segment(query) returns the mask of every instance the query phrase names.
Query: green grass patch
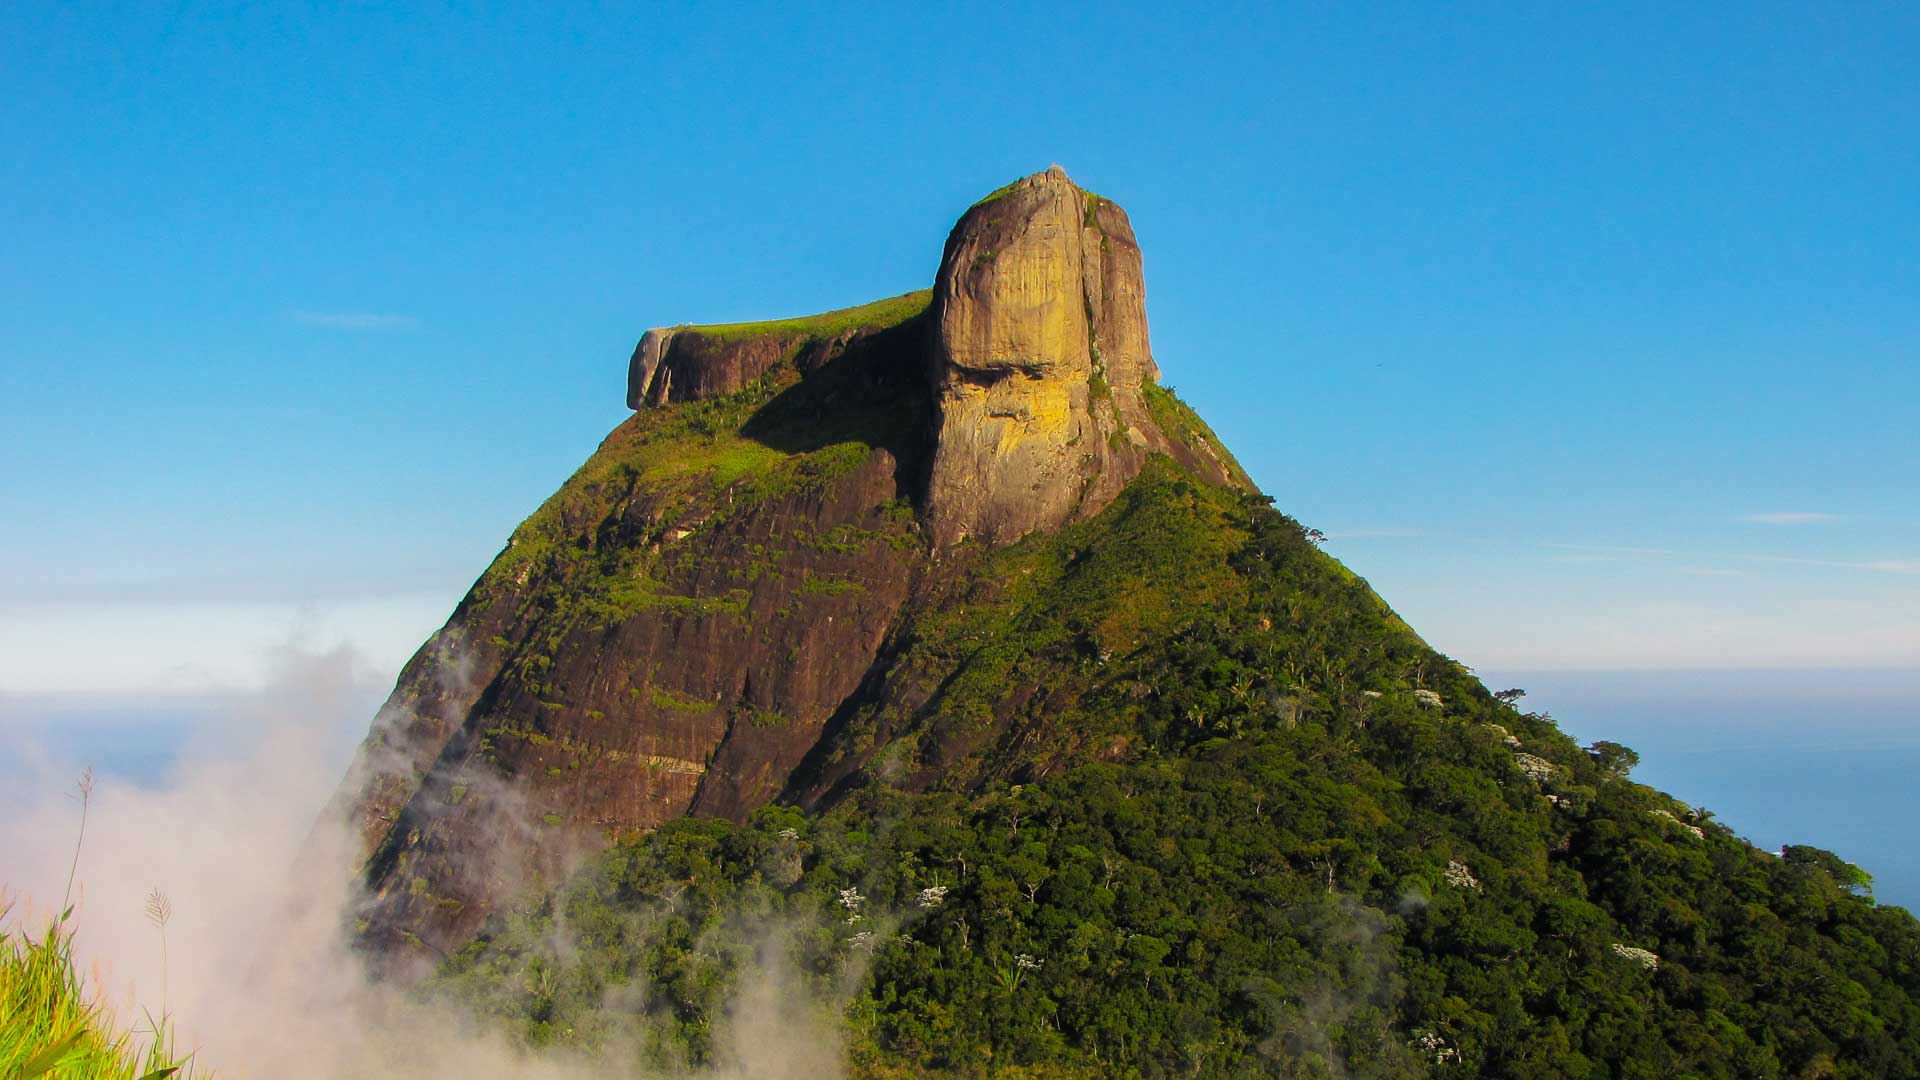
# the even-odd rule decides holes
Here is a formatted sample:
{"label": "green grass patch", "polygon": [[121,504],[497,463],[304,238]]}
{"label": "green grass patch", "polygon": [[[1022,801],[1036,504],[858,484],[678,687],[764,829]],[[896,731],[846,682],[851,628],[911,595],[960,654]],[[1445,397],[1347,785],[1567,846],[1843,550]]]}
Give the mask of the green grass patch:
{"label": "green grass patch", "polygon": [[642,612],[653,610],[666,610],[689,616],[744,613],[750,594],[746,589],[734,589],[719,597],[702,597],[666,592],[660,583],[644,577],[633,577],[611,583],[600,595],[588,601],[587,608],[600,625],[612,625]]}
{"label": "green grass patch", "polygon": [[756,729],[784,729],[790,725],[792,719],[778,710],[756,708],[743,702],[735,706],[735,719],[744,721]]}
{"label": "green grass patch", "polygon": [[1249,487],[1253,486],[1251,479],[1217,436],[1192,408],[1178,398],[1171,387],[1164,387],[1148,379],[1141,386],[1144,402],[1153,421],[1169,439],[1182,443],[1202,453],[1220,459],[1233,479]]}
{"label": "green grass patch", "polygon": [[649,687],[649,699],[658,708],[679,712],[696,713],[709,711],[717,705],[714,701],[659,687]]}
{"label": "green grass patch", "polygon": [[1016,189],[1025,178],[1022,177],[993,190],[974,203],[969,209],[981,207],[1002,199]]}
{"label": "green grass patch", "polygon": [[852,593],[864,593],[867,587],[860,582],[829,576],[811,576],[805,581],[804,590],[808,595],[842,595]]}
{"label": "green grass patch", "polygon": [[926,310],[931,301],[932,289],[923,289],[862,305],[809,316],[784,319],[722,324],[690,325],[679,329],[683,332],[696,333],[711,340],[724,342],[763,336],[791,336],[807,339],[830,338],[847,331],[864,328],[885,328],[901,324]]}
{"label": "green grass patch", "polygon": [[742,477],[768,468],[785,459],[788,455],[764,444],[732,434],[715,434],[687,440],[674,448],[675,453],[657,456],[636,472],[636,479],[644,483],[656,484],[678,478],[705,474],[710,476],[712,486],[723,489]]}

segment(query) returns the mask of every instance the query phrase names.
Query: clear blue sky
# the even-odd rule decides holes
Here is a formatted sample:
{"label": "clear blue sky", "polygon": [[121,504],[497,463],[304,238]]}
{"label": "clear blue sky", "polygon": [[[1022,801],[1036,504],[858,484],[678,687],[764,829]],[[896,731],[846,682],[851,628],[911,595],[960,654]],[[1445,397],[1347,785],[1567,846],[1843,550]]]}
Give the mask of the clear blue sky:
{"label": "clear blue sky", "polygon": [[240,679],[233,655],[289,620],[355,641],[393,666],[450,607],[508,535],[621,418],[626,354],[648,325],[806,314],[927,285],[952,219],[984,191],[1055,162],[1128,209],[1145,248],[1153,341],[1167,380],[1201,410],[1280,506],[1312,525],[1443,651],[1487,669],[1920,666],[1920,10],[1908,5],[1499,5],[1002,8],[654,8],[328,15],[278,6],[12,5],[0,14],[0,689],[51,691]]}

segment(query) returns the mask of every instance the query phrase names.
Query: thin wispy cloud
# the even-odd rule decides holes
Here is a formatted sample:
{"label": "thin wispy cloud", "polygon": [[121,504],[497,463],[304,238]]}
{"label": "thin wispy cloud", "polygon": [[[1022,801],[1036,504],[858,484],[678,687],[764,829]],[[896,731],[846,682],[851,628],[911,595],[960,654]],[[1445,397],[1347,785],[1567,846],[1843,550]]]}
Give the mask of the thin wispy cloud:
{"label": "thin wispy cloud", "polygon": [[1419,528],[1401,527],[1375,527],[1329,530],[1328,537],[1333,540],[1391,538],[1417,538],[1425,535],[1425,531]]}
{"label": "thin wispy cloud", "polygon": [[[1668,549],[1564,543],[1546,543],[1543,547],[1559,552],[1548,557],[1548,561],[1566,564],[1593,564],[1689,557],[1693,559],[1714,560],[1734,559],[1773,565],[1800,566],[1920,576],[1920,558],[1902,558],[1859,560],[1847,560],[1764,554],[1733,554],[1693,553],[1689,556]],[[1741,571],[1728,567],[1696,564],[1674,568],[1692,576],[1716,577],[1743,576]]]}
{"label": "thin wispy cloud", "polygon": [[1828,523],[1840,520],[1840,515],[1822,512],[1794,511],[1781,511],[1746,514],[1739,519],[1749,523],[1788,526]]}
{"label": "thin wispy cloud", "polygon": [[1673,555],[1672,551],[1659,548],[1568,543],[1546,543],[1547,548],[1584,554],[1615,557],[1629,556],[1652,557],[1661,557]]}
{"label": "thin wispy cloud", "polygon": [[1903,575],[1920,575],[1920,559],[1894,559],[1850,561],[1781,556],[1757,555],[1747,557],[1755,561],[1768,563],[1802,565],[1855,570],[1863,570]]}
{"label": "thin wispy cloud", "polygon": [[295,321],[305,325],[338,330],[361,331],[379,331],[413,329],[420,325],[419,320],[411,316],[387,313],[340,311],[333,312],[306,310],[291,312]]}
{"label": "thin wispy cloud", "polygon": [[1861,565],[1865,568],[1890,573],[1909,575],[1920,575],[1920,559],[1910,559],[1908,560],[1884,560],[1868,562]]}

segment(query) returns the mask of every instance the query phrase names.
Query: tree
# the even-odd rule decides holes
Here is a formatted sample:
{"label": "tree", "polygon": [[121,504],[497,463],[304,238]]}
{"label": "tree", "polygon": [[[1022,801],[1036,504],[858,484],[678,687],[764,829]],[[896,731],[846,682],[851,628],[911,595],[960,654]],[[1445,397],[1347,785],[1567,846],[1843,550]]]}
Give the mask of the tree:
{"label": "tree", "polygon": [[1788,845],[1781,850],[1781,858],[1789,865],[1824,873],[1843,889],[1857,896],[1872,897],[1872,876],[1857,866],[1846,862],[1830,851],[1807,845]]}
{"label": "tree", "polygon": [[1620,743],[1604,740],[1594,742],[1586,749],[1603,771],[1621,779],[1626,778],[1634,767],[1639,764],[1640,758],[1636,751]]}

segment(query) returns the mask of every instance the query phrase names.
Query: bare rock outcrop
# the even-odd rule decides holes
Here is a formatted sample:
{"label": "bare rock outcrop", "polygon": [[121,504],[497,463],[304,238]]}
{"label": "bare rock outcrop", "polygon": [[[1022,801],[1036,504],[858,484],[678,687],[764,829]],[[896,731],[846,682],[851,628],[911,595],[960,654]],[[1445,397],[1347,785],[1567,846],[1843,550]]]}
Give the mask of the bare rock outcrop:
{"label": "bare rock outcrop", "polygon": [[650,329],[642,336],[629,361],[627,407],[639,409],[735,394],[789,360],[804,375],[843,353],[856,341],[898,329],[922,315],[930,301],[931,291],[923,289],[866,304],[804,317],[758,322],[711,325],[682,325]]}
{"label": "bare rock outcrop", "polygon": [[715,397],[739,391],[784,359],[802,336],[797,333],[752,335],[726,339],[696,327],[666,327],[650,329],[643,335],[630,360],[627,405],[633,409],[679,401]]}
{"label": "bare rock outcrop", "polygon": [[[1222,483],[1245,482],[1230,459],[1195,421],[1165,415],[1172,399],[1150,406],[1159,375],[1148,336],[1141,252],[1126,214],[1116,203],[1078,187],[1058,165],[999,189],[967,210],[948,237],[931,297],[924,353],[937,418],[928,439],[933,459],[920,502],[939,550],[968,539],[996,545],[1100,511],[1137,475],[1149,452],[1167,453],[1200,476]],[[637,409],[735,393],[789,359],[806,371],[809,351],[897,321],[925,292],[839,312],[771,323],[655,328],[644,333],[629,362],[628,406]]]}
{"label": "bare rock outcrop", "polygon": [[927,503],[936,545],[943,548],[968,538],[998,544],[1099,511],[1137,474],[1148,451],[1176,452],[1173,442],[1153,419],[1143,396],[1159,376],[1147,335],[1141,254],[1126,214],[1112,202],[1077,187],[1057,165],[995,192],[964,214],[947,241],[934,289],[931,374],[938,418]]}

